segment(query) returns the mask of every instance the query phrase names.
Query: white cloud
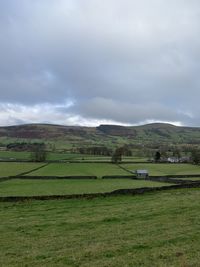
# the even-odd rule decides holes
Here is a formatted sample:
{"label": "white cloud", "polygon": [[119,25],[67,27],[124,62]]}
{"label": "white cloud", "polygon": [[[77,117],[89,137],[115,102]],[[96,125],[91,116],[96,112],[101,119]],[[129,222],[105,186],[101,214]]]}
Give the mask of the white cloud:
{"label": "white cloud", "polygon": [[101,124],[112,124],[129,125],[118,121],[102,119],[95,119],[85,118],[80,115],[76,114],[70,113],[70,108],[74,105],[72,101],[64,104],[48,104],[46,103],[30,106],[15,104],[0,104],[0,125],[8,126],[16,124],[35,123],[48,123],[64,125],[71,125],[78,126],[76,125],[89,126],[97,126]]}

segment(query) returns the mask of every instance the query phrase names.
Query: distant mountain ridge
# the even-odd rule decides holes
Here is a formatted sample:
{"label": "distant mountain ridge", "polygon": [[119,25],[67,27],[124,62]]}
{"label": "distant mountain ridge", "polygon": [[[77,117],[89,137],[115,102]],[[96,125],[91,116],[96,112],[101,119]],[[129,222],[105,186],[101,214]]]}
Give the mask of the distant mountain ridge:
{"label": "distant mountain ridge", "polygon": [[120,142],[124,143],[141,142],[147,143],[150,142],[160,142],[192,144],[200,144],[200,127],[187,127],[175,126],[170,124],[160,123],[153,123],[140,126],[131,126],[109,125],[101,125],[97,127],[69,126],[46,124],[30,124],[0,127],[0,140],[11,139],[19,140],[26,139],[26,140],[37,139],[48,141],[63,141],[74,144],[83,143],[84,145],[91,144],[106,145],[112,143],[114,144]]}

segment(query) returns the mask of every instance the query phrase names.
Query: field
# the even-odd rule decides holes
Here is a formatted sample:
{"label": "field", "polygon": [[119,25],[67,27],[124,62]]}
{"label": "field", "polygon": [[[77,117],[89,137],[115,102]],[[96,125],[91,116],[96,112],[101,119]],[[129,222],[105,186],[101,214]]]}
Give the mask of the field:
{"label": "field", "polygon": [[131,175],[131,174],[118,167],[117,165],[109,163],[52,163],[43,168],[36,171],[30,173],[29,175],[34,176],[70,176],[83,175],[81,176],[90,175],[88,176],[94,175],[100,177],[104,176],[105,175]]}
{"label": "field", "polygon": [[48,195],[67,195],[76,194],[93,193],[110,192],[117,189],[135,188],[146,187],[165,186],[170,184],[148,181],[142,181],[127,179],[105,179],[107,180],[101,179],[93,180],[89,179],[79,180],[32,180],[14,179],[1,183],[0,188],[0,196],[25,196]]}
{"label": "field", "polygon": [[[31,152],[23,152],[5,151],[0,151],[0,160],[30,160],[31,158]],[[67,160],[80,159],[83,157],[79,154],[63,153],[56,153],[50,152],[48,153],[47,154],[47,160]]]}
{"label": "field", "polygon": [[[39,266],[100,267],[142,266],[169,267],[185,267],[200,266],[200,238],[198,234],[200,230],[200,189],[181,189],[150,193],[138,196],[97,197],[92,199],[55,200],[43,201],[30,201],[10,203],[6,202],[0,202],[0,215],[1,219],[0,232],[0,266],[4,267]],[[27,172],[26,176],[97,176],[99,179],[60,179],[56,180],[24,179],[14,179],[0,182],[0,197],[7,196],[25,196],[66,195],[90,193],[100,193],[109,192],[119,189],[131,189],[144,187],[167,186],[171,184],[143,180],[123,179],[100,179],[106,175],[120,175],[131,176],[130,170],[147,169],[151,175],[175,175],[200,174],[200,167],[188,164],[124,164],[120,166],[109,163],[51,163],[47,165],[43,163],[0,162],[0,177],[12,176]],[[91,160],[90,157],[85,157],[83,161]],[[103,157],[92,158],[101,161]],[[200,179],[197,177],[190,180],[196,180]],[[75,160],[75,154],[71,157]],[[61,159],[61,155],[56,158]]]}
{"label": "field", "polygon": [[17,175],[25,172],[30,171],[34,169],[44,165],[44,163],[27,163],[9,162],[0,162],[0,177],[4,177]]}
{"label": "field", "polygon": [[30,152],[22,152],[6,151],[0,151],[0,160],[6,160],[4,159],[9,160],[17,159],[20,160],[26,160],[30,159],[30,154],[31,156]]}
{"label": "field", "polygon": [[162,176],[165,175],[179,175],[196,174],[200,174],[200,166],[189,164],[163,164],[159,163],[155,164],[151,163],[152,164],[147,164],[143,163],[145,164],[123,164],[122,166],[127,169],[129,170],[146,169],[148,170],[150,175]]}
{"label": "field", "polygon": [[[27,175],[34,176],[95,176],[100,177],[108,175],[123,175],[128,176],[134,175],[129,172],[121,168],[117,165],[109,163],[51,163],[45,166],[45,163],[17,162],[0,162],[0,177],[3,177],[16,175],[30,171]],[[138,164],[125,164],[119,165],[126,169],[134,171],[137,169],[147,169],[150,175],[179,175],[196,174],[200,174],[200,167],[195,165],[187,164],[150,164],[140,163]],[[44,167],[37,170],[34,170],[43,165]]]}
{"label": "field", "polygon": [[200,238],[199,234],[200,230],[200,189],[183,189],[174,191],[162,192],[133,197],[129,196],[104,198],[98,198],[91,200],[34,201],[21,203],[0,203],[1,230],[0,248],[0,266],[5,267],[34,266],[41,267],[45,266],[98,267],[144,266],[167,267],[200,266]]}
{"label": "field", "polygon": [[[89,155],[86,154],[66,153],[47,152],[47,156],[46,160],[48,161],[61,160],[72,161],[70,160],[87,161],[104,161],[111,162],[111,156]],[[0,160],[11,160],[9,161],[16,160],[30,160],[31,158],[31,152],[25,152],[5,151],[0,151]],[[138,162],[142,162],[147,161],[147,158],[141,157],[129,157],[123,156],[122,159],[123,162],[132,161]]]}

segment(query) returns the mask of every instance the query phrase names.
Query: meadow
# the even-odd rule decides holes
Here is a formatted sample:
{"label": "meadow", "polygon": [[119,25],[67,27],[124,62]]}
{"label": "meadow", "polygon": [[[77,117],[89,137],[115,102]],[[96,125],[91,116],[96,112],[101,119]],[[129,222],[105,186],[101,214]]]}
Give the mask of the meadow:
{"label": "meadow", "polygon": [[26,160],[30,159],[31,155],[31,153],[29,152],[23,152],[7,151],[0,151],[0,160]]}
{"label": "meadow", "polygon": [[27,196],[50,195],[70,195],[75,194],[98,193],[110,192],[119,189],[129,189],[145,187],[155,187],[166,186],[170,184],[164,183],[140,180],[124,179],[98,179],[94,180],[88,179],[80,180],[82,179],[72,180],[42,180],[32,179],[28,180],[24,179],[14,179],[10,180],[1,183],[0,188],[0,196]]}
{"label": "meadow", "polygon": [[[71,161],[75,160],[82,161],[104,161],[111,162],[111,156],[92,155],[73,153],[65,152],[61,153],[57,152],[47,152],[47,156],[46,160],[48,161],[61,160]],[[11,160],[9,161],[16,160],[30,160],[31,158],[31,152],[25,152],[5,151],[0,151],[0,160]],[[132,161],[139,162],[143,162],[147,160],[146,158],[140,157],[129,157],[123,156],[122,159],[123,162]]]}
{"label": "meadow", "polygon": [[[33,177],[42,176],[48,177],[53,176],[95,176],[98,178],[102,178],[104,176],[112,176],[116,178],[121,178],[117,176],[125,176],[129,177],[134,176],[134,171],[137,169],[147,169],[150,175],[160,176],[167,175],[172,175],[174,176],[179,175],[200,174],[200,167],[196,165],[188,164],[157,164],[151,163],[125,164],[115,165],[117,164],[98,162],[100,163],[82,163],[77,162],[72,163],[68,162],[58,163],[45,163],[23,162],[0,162],[0,177],[16,176],[24,173],[25,176],[29,176]],[[189,178],[192,180],[197,180],[200,178]]]}
{"label": "meadow", "polygon": [[[149,175],[161,176],[168,175],[179,175],[196,174],[200,174],[200,166],[189,164],[166,164],[142,163],[134,164],[136,163],[128,164],[122,164],[118,165],[109,163],[52,163],[36,171],[31,172],[29,175],[34,176],[46,176],[50,175],[54,176],[55,175],[59,176],[78,175],[94,175],[98,177],[109,175],[133,175],[135,170],[140,169],[145,169],[149,171]],[[120,168],[121,165],[124,169]],[[134,172],[131,174],[130,171]]]}
{"label": "meadow", "polygon": [[[0,151],[0,160],[30,160],[31,158],[31,152],[24,152],[6,151]],[[58,153],[48,152],[47,155],[47,160],[67,160],[80,159],[82,158],[80,154],[70,153]]]}
{"label": "meadow", "polygon": [[24,163],[14,162],[0,162],[0,178],[3,177],[19,175],[19,174],[33,170],[46,164],[42,163],[36,163],[28,162]]}
{"label": "meadow", "polygon": [[[185,267],[200,266],[200,236],[196,233],[200,232],[200,189],[180,189],[151,193],[135,196],[98,197],[90,199],[52,200],[44,201],[4,202],[0,202],[0,215],[1,219],[0,230],[0,266],[4,267],[39,266],[100,267],[127,267],[138,266],[147,267],[151,266],[160,267]],[[30,179],[13,179],[0,182],[0,197],[11,196],[65,195],[109,192],[119,189],[131,189],[145,187],[158,187],[171,185],[167,183],[129,179],[100,179],[106,175],[118,175],[133,176],[130,172],[139,169],[147,169],[151,175],[175,175],[200,174],[200,167],[188,164],[176,164],[130,163],[118,165],[107,163],[72,163],[66,162],[62,163],[0,162],[0,177],[12,176],[27,172],[25,178],[41,176],[97,176],[99,179],[62,179],[54,180]],[[93,157],[93,160],[101,161],[104,157]],[[91,161],[90,157],[85,157],[82,161]],[[56,156],[58,160],[67,155],[61,155]],[[72,159],[77,159],[81,155],[73,155]],[[198,181],[198,178],[184,178]]]}
{"label": "meadow", "polygon": [[170,163],[168,164],[164,163],[160,163],[136,164],[132,163],[134,164],[122,164],[122,166],[128,170],[132,171],[139,169],[145,169],[149,171],[149,175],[161,176],[168,175],[179,175],[196,174],[200,174],[200,166],[196,165],[188,164],[178,164]]}
{"label": "meadow", "polygon": [[92,266],[99,267],[144,266],[167,267],[200,266],[200,238],[199,234],[200,230],[200,189],[181,189],[177,190],[145,194],[141,196],[123,196],[104,198],[98,198],[90,200],[33,201],[17,203],[0,203],[0,214],[1,220],[0,231],[1,235],[0,242],[0,266],[5,267],[34,266],[40,267],[47,266],[91,267]]}
{"label": "meadow", "polygon": [[30,176],[79,176],[77,175],[87,176],[96,175],[94,176],[101,177],[107,175],[131,175],[130,173],[120,168],[115,164],[107,163],[52,163],[36,171],[29,173]]}

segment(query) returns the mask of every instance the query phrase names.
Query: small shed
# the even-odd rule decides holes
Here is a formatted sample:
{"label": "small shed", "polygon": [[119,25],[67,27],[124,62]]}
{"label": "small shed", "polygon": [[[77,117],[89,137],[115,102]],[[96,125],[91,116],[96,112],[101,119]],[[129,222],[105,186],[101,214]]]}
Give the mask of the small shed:
{"label": "small shed", "polygon": [[148,170],[136,170],[135,173],[137,178],[148,178],[149,176]]}

